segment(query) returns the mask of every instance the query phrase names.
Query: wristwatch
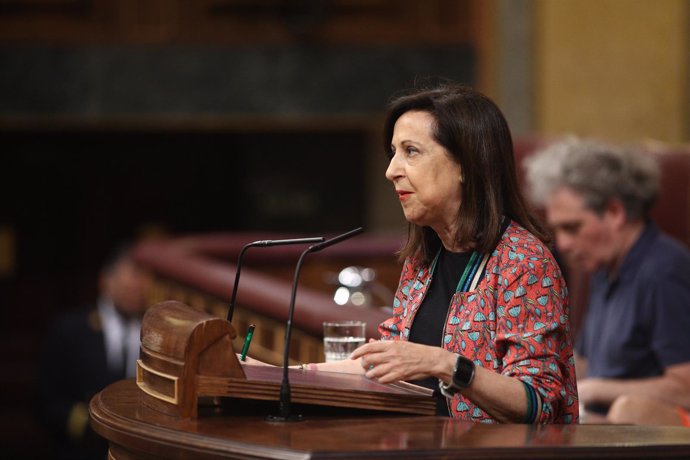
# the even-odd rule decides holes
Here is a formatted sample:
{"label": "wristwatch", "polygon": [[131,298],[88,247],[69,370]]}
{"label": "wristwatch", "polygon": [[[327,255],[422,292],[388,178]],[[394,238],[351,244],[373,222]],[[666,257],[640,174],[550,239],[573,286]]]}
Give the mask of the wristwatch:
{"label": "wristwatch", "polygon": [[451,398],[457,393],[468,387],[472,383],[475,373],[475,365],[473,361],[459,354],[456,354],[457,358],[456,362],[454,366],[451,381],[447,386],[440,378],[439,381],[439,388],[444,397]]}

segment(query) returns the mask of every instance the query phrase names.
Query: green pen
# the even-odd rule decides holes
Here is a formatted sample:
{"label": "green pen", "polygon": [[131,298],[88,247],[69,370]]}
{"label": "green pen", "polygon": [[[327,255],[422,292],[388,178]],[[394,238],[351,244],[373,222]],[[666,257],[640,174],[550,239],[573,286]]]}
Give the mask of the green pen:
{"label": "green pen", "polygon": [[240,360],[245,362],[246,358],[246,357],[252,338],[255,327],[255,326],[256,325],[252,324],[248,327],[248,329],[242,350]]}

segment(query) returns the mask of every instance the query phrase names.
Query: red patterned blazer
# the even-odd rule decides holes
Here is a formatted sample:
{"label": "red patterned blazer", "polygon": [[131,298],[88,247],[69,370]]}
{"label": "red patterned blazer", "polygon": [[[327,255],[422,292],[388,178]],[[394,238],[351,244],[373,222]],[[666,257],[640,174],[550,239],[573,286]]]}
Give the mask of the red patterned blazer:
{"label": "red patterned blazer", "polygon": [[[572,343],[569,322],[568,291],[557,262],[542,242],[513,221],[506,230],[487,263],[485,273],[474,291],[457,293],[452,297],[443,334],[438,343],[446,350],[464,355],[476,364],[501,374],[517,378],[531,385],[540,394],[542,401],[541,414],[538,423],[578,423],[578,402]],[[399,285],[394,298],[394,316],[379,325],[382,340],[407,340],[414,318],[431,282],[430,267],[408,258],[404,264]],[[493,418],[461,394],[457,394],[452,400],[448,400],[450,413],[457,419],[481,422],[496,422]]]}

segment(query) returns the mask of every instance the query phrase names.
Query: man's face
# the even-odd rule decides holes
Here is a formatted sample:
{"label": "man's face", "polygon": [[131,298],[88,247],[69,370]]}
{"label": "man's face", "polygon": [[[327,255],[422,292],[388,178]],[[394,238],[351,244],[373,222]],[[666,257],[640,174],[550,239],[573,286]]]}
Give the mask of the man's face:
{"label": "man's face", "polygon": [[123,259],[117,263],[112,271],[104,276],[104,294],[108,296],[112,299],[116,309],[122,314],[126,316],[141,316],[146,310],[151,279],[149,274],[140,268],[132,261],[128,259]]}
{"label": "man's face", "polygon": [[600,215],[587,208],[583,199],[578,193],[567,187],[562,187],[549,197],[546,204],[546,213],[547,221],[554,231],[558,250],[566,259],[577,267],[589,271],[604,268],[609,270],[619,257],[617,253],[618,226],[619,218],[613,211],[606,210]]}

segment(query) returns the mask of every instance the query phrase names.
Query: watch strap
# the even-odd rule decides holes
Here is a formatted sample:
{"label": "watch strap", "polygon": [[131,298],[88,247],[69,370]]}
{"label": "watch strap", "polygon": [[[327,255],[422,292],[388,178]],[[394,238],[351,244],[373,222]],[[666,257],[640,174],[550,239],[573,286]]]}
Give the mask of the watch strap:
{"label": "watch strap", "polygon": [[439,379],[439,390],[446,398],[451,398],[456,394],[460,392],[471,384],[474,378],[475,372],[475,366],[473,361],[461,355],[456,353],[457,358],[455,363],[451,377],[451,381],[446,385],[443,380]]}

